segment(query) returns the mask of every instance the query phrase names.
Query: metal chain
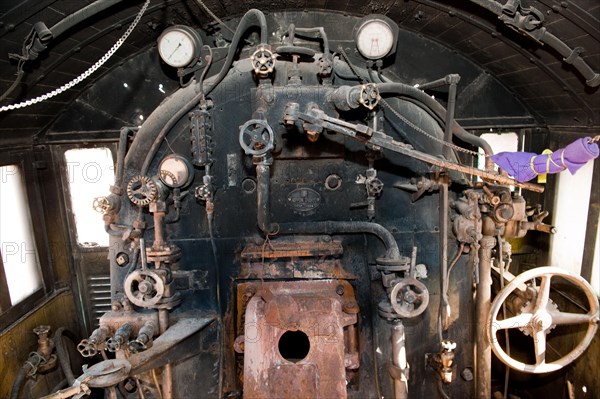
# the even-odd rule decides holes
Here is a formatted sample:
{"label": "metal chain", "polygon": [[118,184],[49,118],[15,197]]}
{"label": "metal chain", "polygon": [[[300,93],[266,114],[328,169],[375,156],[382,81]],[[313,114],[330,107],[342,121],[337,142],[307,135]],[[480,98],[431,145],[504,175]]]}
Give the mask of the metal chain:
{"label": "metal chain", "polygon": [[[457,151],[465,153],[476,157],[484,155],[475,151],[470,150],[445,141],[427,132],[413,123],[409,120],[403,116],[390,105],[383,99],[381,99],[382,104],[386,106],[392,113],[410,127],[419,133],[429,138],[434,141],[451,148]],[[489,157],[489,155],[485,155],[485,157]]]}
{"label": "metal chain", "polygon": [[66,84],[50,92],[32,99],[18,103],[0,107],[0,112],[4,112],[29,106],[46,100],[54,97],[60,94],[76,85],[86,79],[108,61],[121,46],[132,32],[141,19],[146,10],[150,4],[150,0],[146,0],[146,1],[132,23],[126,31],[108,51],[108,52],[86,71]]}
{"label": "metal chain", "polygon": [[[413,123],[397,111],[386,101],[383,98],[379,101],[396,116],[411,128],[417,132],[442,145],[447,146],[457,151],[462,152],[477,157],[483,155],[475,151],[470,150],[445,141],[427,132],[423,129]],[[338,50],[356,77],[359,78],[363,85],[367,82],[359,75],[350,61],[342,46],[338,46]],[[489,157],[489,155],[485,155],[485,157]]]}

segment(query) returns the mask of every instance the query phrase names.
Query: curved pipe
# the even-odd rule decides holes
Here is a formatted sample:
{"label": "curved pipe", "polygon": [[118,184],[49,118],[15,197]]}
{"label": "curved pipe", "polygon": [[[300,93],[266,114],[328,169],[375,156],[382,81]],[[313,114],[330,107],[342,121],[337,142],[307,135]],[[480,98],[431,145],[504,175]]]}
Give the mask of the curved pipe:
{"label": "curved pipe", "polygon": [[151,162],[168,132],[174,127],[176,123],[198,103],[202,97],[202,93],[197,94],[194,85],[190,85],[177,91],[166,100],[152,113],[139,130],[135,138],[125,159],[125,165],[128,166],[133,162],[132,156],[138,155],[145,155],[144,161],[140,168],[140,174],[146,175]]}
{"label": "curved pipe", "polygon": [[[442,105],[422,91],[409,85],[401,83],[377,83],[380,94],[392,94],[400,96],[407,96],[417,100],[429,108],[442,120],[446,120],[446,111]],[[485,140],[469,133],[455,121],[452,127],[452,131],[453,135],[470,144],[482,148],[486,155],[494,155],[491,146]],[[486,159],[486,169],[493,169],[493,162],[488,156]]]}
{"label": "curved pipe", "polygon": [[229,48],[225,62],[218,74],[214,79],[211,86],[205,90],[205,95],[208,95],[223,79],[227,74],[235,56],[243,34],[251,27],[256,26],[257,25],[250,20],[254,16],[257,20],[261,30],[260,37],[261,35],[261,43],[266,44],[268,37],[266,19],[262,11],[256,9],[252,9],[244,14],[239,23]]}
{"label": "curved pipe", "polygon": [[[390,83],[377,83],[380,94],[392,94],[403,97],[407,97],[408,100],[418,105],[431,115],[437,122],[445,121],[447,112],[442,105],[421,90],[412,86],[405,84],[388,82]],[[454,121],[452,131],[453,135],[470,144],[483,149],[486,155],[494,155],[491,146],[485,140],[469,133],[456,122]],[[355,76],[353,71],[346,62],[339,60],[334,60],[334,73],[341,78],[348,80],[364,79],[366,75],[364,72],[360,77]],[[490,170],[493,169],[493,162],[488,156],[486,159],[486,169]],[[355,68],[359,74],[363,71],[359,68]]]}
{"label": "curved pipe", "polygon": [[386,248],[386,257],[390,259],[398,259],[400,255],[398,246],[391,232],[381,225],[373,222],[355,221],[323,221],[321,222],[305,222],[285,223],[279,224],[279,234],[285,235],[298,234],[360,234],[364,233],[374,235],[382,241]]}
{"label": "curved pipe", "polygon": [[[267,23],[265,16],[263,12],[257,9],[251,9],[246,12],[236,30],[237,31],[242,24],[242,22],[246,18],[253,16],[256,18],[260,27],[261,31],[260,33],[261,43],[266,44],[268,39]],[[248,28],[242,28],[245,30]],[[248,25],[251,26],[253,25]]]}
{"label": "curved pipe", "polygon": [[69,330],[64,327],[59,327],[56,331],[53,337],[54,342],[57,355],[61,368],[69,386],[73,385],[75,378],[73,373],[69,354],[67,349],[64,344],[63,337],[67,336],[74,344],[78,341],[77,337]]}
{"label": "curved pipe", "polygon": [[[543,30],[539,38],[535,38],[533,33],[535,30],[530,33],[520,27],[515,29],[525,36],[531,37],[549,46],[560,54],[565,62],[572,65],[586,80],[586,84],[590,87],[596,87],[600,85],[600,74],[594,71],[578,53],[577,48],[571,49],[567,44],[557,37],[543,28],[541,22],[536,28],[536,30]],[[472,2],[490,11],[499,17],[503,16],[504,8],[506,6],[493,0],[469,0]],[[499,18],[506,25],[514,29],[509,22],[510,18],[506,20]]]}
{"label": "curved pipe", "polygon": [[[427,107],[424,107],[422,103],[413,98],[407,97],[403,97],[402,100],[413,104],[418,107],[425,112],[440,126],[444,126],[444,120],[440,119],[432,110]],[[386,83],[390,81],[384,80],[383,76],[379,72],[376,80],[372,70],[369,68],[368,72],[371,83]],[[446,79],[449,75],[445,77],[438,80],[441,82],[444,84],[446,84]],[[421,85],[418,87],[422,89]],[[406,139],[405,135],[402,136]]]}
{"label": "curved pipe", "polygon": [[307,28],[299,28],[295,27],[295,32],[299,34],[299,36],[303,36],[313,38],[312,36],[308,36],[305,34],[310,33],[316,33],[320,34],[323,41],[323,47],[325,56],[326,55],[330,54],[330,52],[329,41],[326,33],[323,27]]}
{"label": "curved pipe", "polygon": [[[149,150],[140,152],[147,154],[140,171],[142,175],[146,175],[151,162],[167,134],[183,116],[189,112],[204,96],[209,94],[226,76],[232,64],[243,35],[249,28],[256,25],[250,18],[257,18],[261,31],[261,42],[266,44],[267,36],[267,30],[266,19],[263,13],[259,10],[251,9],[241,18],[229,49],[227,55],[225,62],[217,75],[208,79],[210,85],[202,92],[196,94],[194,85],[191,85],[178,91],[167,100],[163,107],[159,106],[160,112],[154,117],[157,112],[153,112],[149,119],[144,123],[138,132],[136,139],[131,147],[132,153],[138,153],[136,147],[145,140],[153,140]],[[155,126],[163,126],[157,136],[155,136]],[[168,115],[173,115],[165,122],[164,120]]]}
{"label": "curved pipe", "polygon": [[542,42],[548,45],[558,52],[563,57],[565,62],[571,64],[586,80],[586,84],[590,87],[596,87],[600,85],[600,74],[596,72],[584,61],[582,57],[578,55],[577,50],[572,49],[556,36],[546,31],[541,38]]}
{"label": "curved pipe", "polygon": [[339,77],[346,80],[360,80],[366,78],[366,73],[364,69],[356,66],[353,68],[362,76],[356,76],[353,71],[350,67],[349,64],[343,61],[338,58],[334,58],[333,63],[333,73]]}
{"label": "curved pipe", "polygon": [[122,236],[124,233],[124,231],[122,231],[116,230],[112,228],[110,223],[105,223],[105,224],[104,228],[106,233],[110,235],[108,236]]}
{"label": "curved pipe", "polygon": [[93,3],[64,18],[50,28],[53,38],[56,38],[67,30],[76,25],[102,11],[115,4],[122,2],[124,0],[98,0]]}
{"label": "curved pipe", "polygon": [[13,383],[10,396],[10,399],[18,399],[20,396],[20,392],[25,383],[27,375],[32,368],[32,363],[26,362],[18,371]]}
{"label": "curved pipe", "polygon": [[119,141],[117,151],[117,160],[116,169],[115,186],[122,189],[123,182],[124,168],[124,162],[127,151],[128,136],[130,132],[135,132],[138,128],[124,126],[126,127],[121,127]]}
{"label": "curved pipe", "polygon": [[257,222],[259,227],[265,235],[279,234],[283,235],[302,234],[359,234],[363,233],[375,235],[382,241],[386,248],[386,257],[389,259],[398,259],[400,255],[398,245],[391,232],[381,225],[373,222],[353,221],[333,221],[311,222],[295,222],[278,224],[270,222],[270,186],[269,182],[270,176],[270,166],[264,163],[260,163],[256,166],[257,176]]}

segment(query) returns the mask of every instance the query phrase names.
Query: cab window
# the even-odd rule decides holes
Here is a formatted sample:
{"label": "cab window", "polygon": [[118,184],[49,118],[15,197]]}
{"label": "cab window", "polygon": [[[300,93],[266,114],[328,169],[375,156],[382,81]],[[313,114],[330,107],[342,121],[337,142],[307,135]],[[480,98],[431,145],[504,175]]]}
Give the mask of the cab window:
{"label": "cab window", "polygon": [[92,205],[95,198],[107,195],[110,185],[114,184],[114,168],[113,157],[109,148],[84,148],[72,149],[65,151],[65,156],[72,210],[74,216],[78,245],[85,247],[105,247],[109,246],[108,235],[104,229],[104,223],[100,214],[94,210]]}
{"label": "cab window", "polygon": [[24,183],[24,173],[19,165],[0,166],[0,251],[1,255],[0,270],[0,310],[3,312],[12,306],[22,301],[43,287],[38,254],[34,239],[32,219],[29,210],[27,196]]}

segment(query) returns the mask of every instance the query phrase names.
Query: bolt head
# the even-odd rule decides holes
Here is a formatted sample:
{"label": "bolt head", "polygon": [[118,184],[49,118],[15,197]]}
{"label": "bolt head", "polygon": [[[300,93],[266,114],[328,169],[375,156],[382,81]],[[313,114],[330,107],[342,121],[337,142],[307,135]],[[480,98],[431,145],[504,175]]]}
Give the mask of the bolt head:
{"label": "bolt head", "polygon": [[409,290],[408,291],[404,293],[403,297],[405,301],[409,303],[413,303],[416,301],[417,297],[415,293],[413,291]]}
{"label": "bolt head", "polygon": [[468,382],[473,380],[474,378],[474,376],[472,370],[469,368],[465,368],[461,373],[461,377],[466,381]]}
{"label": "bolt head", "polygon": [[143,294],[149,293],[152,289],[152,284],[146,281],[144,281],[139,283],[138,290]]}
{"label": "bolt head", "polygon": [[115,259],[116,262],[118,266],[123,266],[129,262],[129,258],[127,254],[122,252],[120,253],[119,253]]}

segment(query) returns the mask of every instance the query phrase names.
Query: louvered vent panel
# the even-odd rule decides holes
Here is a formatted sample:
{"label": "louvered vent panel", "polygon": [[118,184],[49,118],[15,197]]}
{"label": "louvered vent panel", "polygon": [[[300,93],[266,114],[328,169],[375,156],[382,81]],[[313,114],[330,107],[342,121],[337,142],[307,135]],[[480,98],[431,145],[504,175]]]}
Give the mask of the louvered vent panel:
{"label": "louvered vent panel", "polygon": [[111,309],[110,280],[110,276],[88,276],[88,286],[90,309],[90,318],[93,328],[97,328],[99,324],[99,318],[105,313]]}

